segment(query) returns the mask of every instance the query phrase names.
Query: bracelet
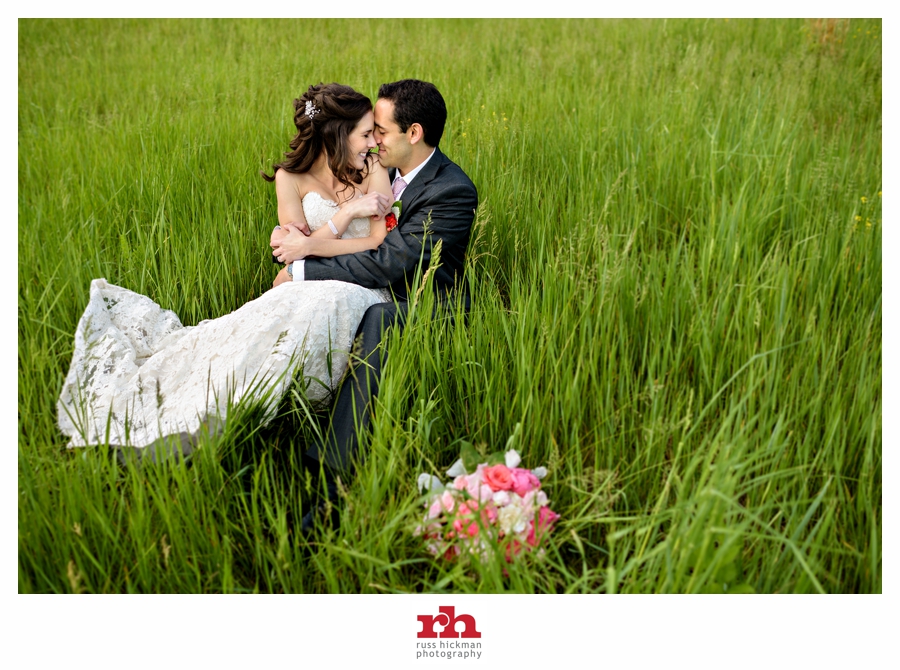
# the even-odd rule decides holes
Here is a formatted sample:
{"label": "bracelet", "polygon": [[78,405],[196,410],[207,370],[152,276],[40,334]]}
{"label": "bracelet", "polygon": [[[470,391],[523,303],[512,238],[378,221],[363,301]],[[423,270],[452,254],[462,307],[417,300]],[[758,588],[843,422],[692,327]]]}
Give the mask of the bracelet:
{"label": "bracelet", "polygon": [[292,267],[293,263],[290,263],[286,265],[287,274],[293,281],[293,269]]}
{"label": "bracelet", "polygon": [[332,220],[330,220],[326,223],[331,231],[336,237],[340,239],[341,235]]}

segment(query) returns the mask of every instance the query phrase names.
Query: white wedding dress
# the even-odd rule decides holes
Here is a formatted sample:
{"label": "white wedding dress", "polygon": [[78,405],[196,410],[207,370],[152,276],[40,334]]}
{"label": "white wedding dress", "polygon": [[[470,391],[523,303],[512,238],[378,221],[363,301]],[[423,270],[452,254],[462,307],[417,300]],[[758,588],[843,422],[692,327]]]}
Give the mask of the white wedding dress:
{"label": "white wedding dress", "polygon": [[[143,448],[168,435],[192,436],[225,420],[230,403],[263,401],[265,422],[273,417],[279,402],[301,366],[308,398],[320,403],[335,389],[348,365],[348,355],[357,326],[368,306],[391,300],[388,290],[374,290],[339,281],[285,282],[227,315],[185,328],[174,312],[162,308],[151,299],[98,278],[91,283],[89,303],[77,327],[73,359],[58,402],[58,426],[70,439],[68,447],[103,444]],[[303,198],[303,210],[311,230],[319,229],[337,212],[337,205],[312,191]],[[368,219],[355,219],[343,237],[366,237],[369,233]]]}

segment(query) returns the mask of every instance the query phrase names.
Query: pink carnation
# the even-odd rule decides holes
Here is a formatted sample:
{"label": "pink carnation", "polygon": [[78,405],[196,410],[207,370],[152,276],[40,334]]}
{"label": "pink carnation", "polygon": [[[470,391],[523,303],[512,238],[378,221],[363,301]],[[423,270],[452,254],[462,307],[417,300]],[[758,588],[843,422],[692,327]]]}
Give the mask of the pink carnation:
{"label": "pink carnation", "polygon": [[554,523],[559,519],[559,515],[551,510],[547,507],[541,507],[535,519],[529,525],[527,541],[531,546],[536,546],[541,536],[545,533],[550,531]]}

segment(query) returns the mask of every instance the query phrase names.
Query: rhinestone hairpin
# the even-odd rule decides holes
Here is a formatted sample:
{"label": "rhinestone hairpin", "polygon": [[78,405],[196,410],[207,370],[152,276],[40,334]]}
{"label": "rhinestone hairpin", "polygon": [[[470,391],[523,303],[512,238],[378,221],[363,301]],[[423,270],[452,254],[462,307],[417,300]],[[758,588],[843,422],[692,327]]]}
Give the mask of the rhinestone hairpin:
{"label": "rhinestone hairpin", "polygon": [[312,120],[316,114],[317,114],[321,111],[314,105],[313,101],[307,100],[305,104],[305,115]]}

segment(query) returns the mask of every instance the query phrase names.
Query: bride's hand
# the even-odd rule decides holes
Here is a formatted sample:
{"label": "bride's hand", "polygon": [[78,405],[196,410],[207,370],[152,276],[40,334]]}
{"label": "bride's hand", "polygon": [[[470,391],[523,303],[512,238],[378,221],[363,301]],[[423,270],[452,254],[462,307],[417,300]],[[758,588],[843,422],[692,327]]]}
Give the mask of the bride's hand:
{"label": "bride's hand", "polygon": [[380,219],[389,211],[392,203],[388,197],[382,193],[374,191],[348,202],[343,207],[350,208],[351,218],[373,218]]}
{"label": "bride's hand", "polygon": [[308,255],[310,255],[309,248],[310,243],[303,231],[294,224],[288,224],[283,228],[287,230],[287,234],[282,238],[278,246],[274,247],[273,253],[279,262],[288,263],[305,258]]}

